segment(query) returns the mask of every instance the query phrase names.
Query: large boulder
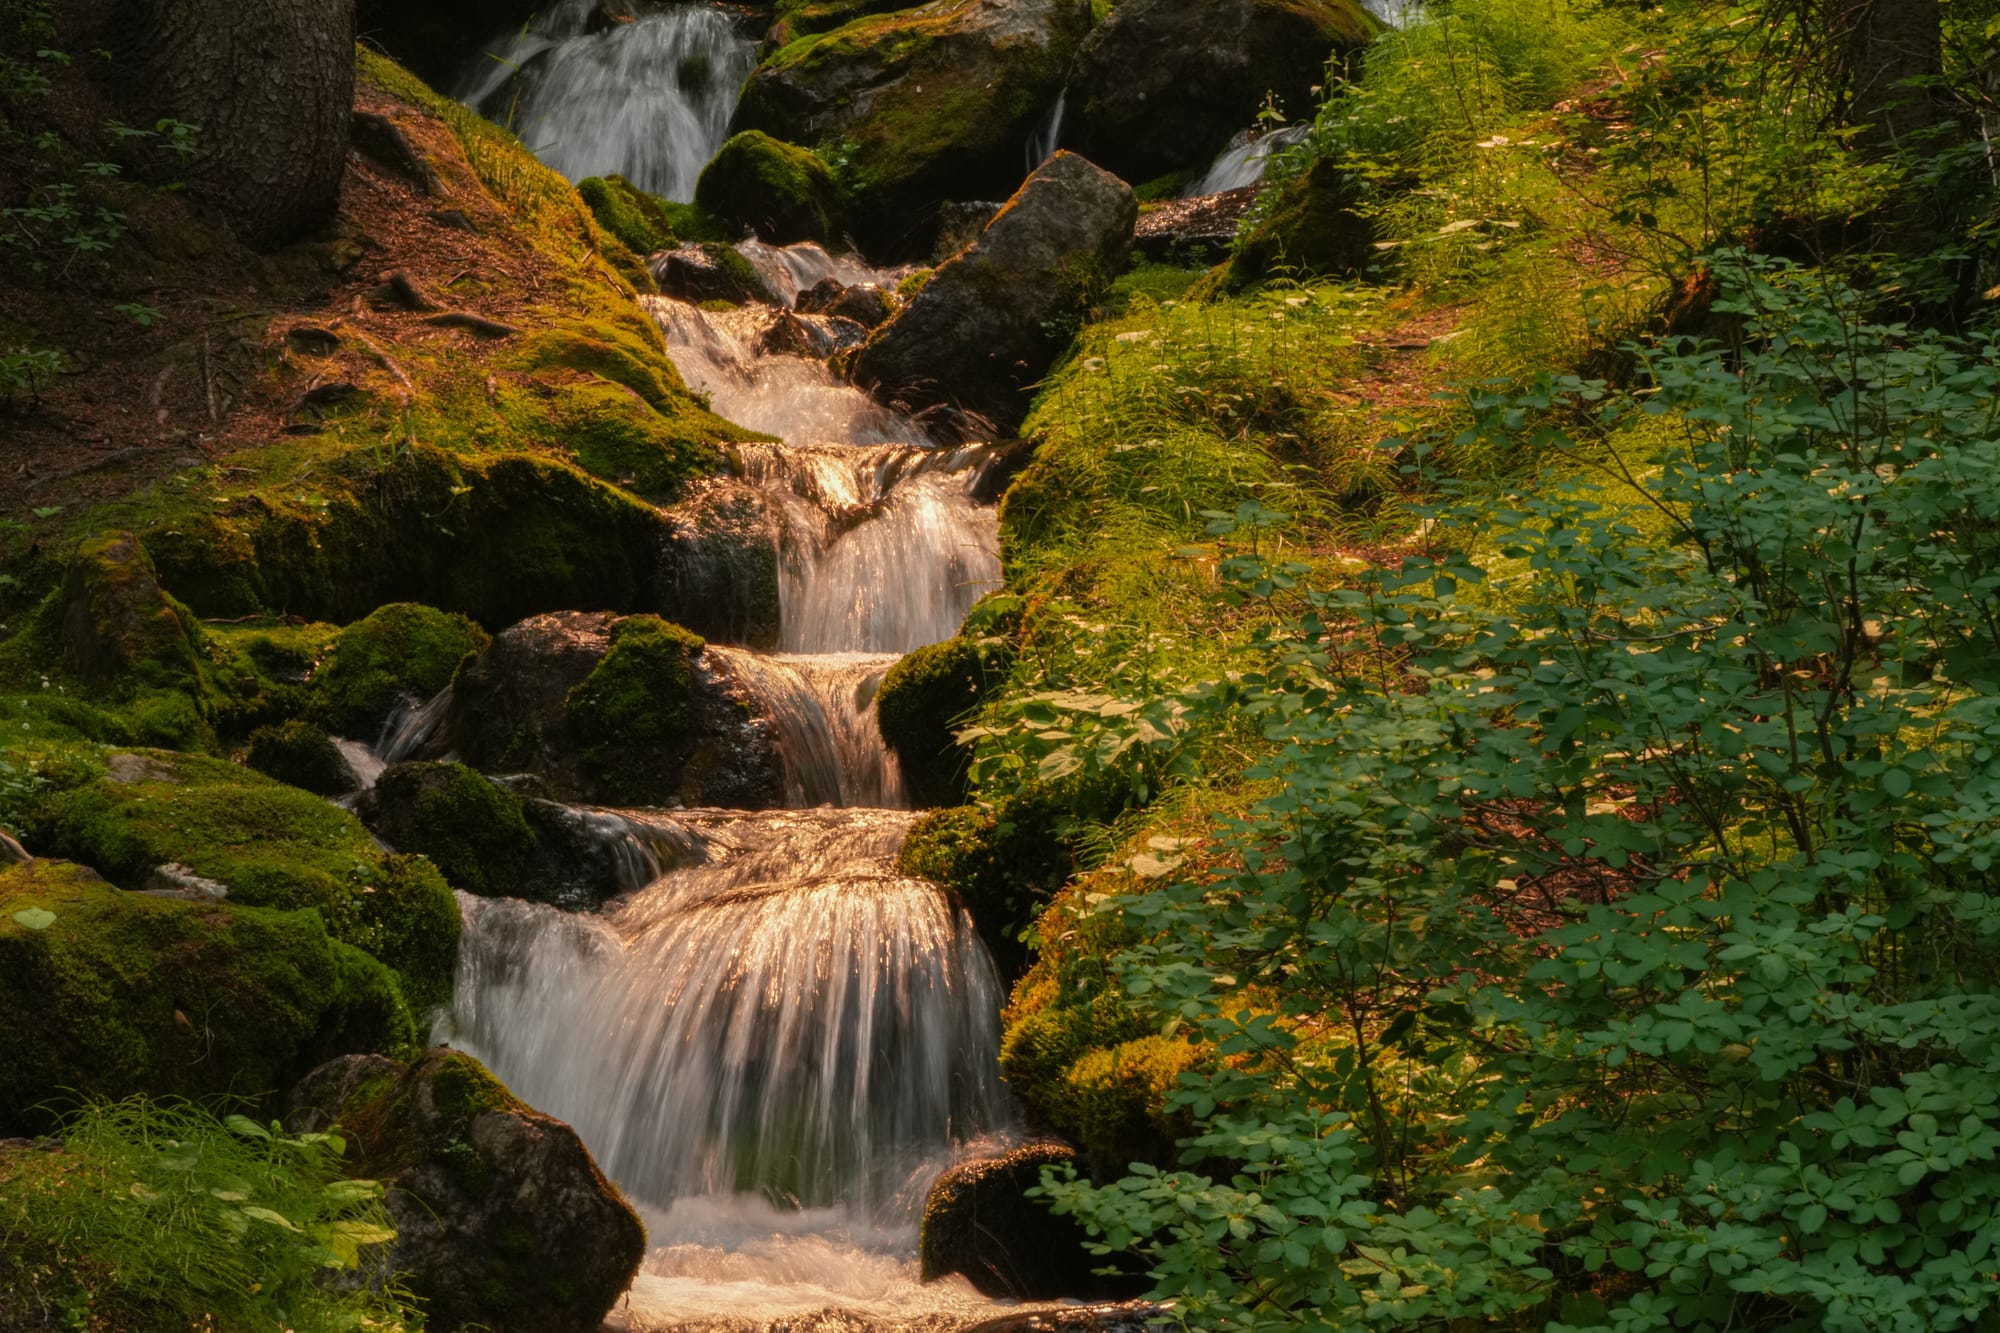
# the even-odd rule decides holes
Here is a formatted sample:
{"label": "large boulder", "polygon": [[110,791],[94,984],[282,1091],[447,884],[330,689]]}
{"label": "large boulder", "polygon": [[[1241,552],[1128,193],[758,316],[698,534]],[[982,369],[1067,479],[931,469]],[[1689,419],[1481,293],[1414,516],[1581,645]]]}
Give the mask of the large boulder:
{"label": "large boulder", "polygon": [[768,243],[784,245],[802,241],[838,242],[842,227],[839,193],[831,168],[813,151],[779,141],[760,131],[752,130],[730,137],[703,171],[696,186],[695,203],[717,218],[751,231]]}
{"label": "large boulder", "polygon": [[398,704],[427,699],[450,684],[462,662],[486,648],[491,638],[467,617],[412,603],[394,603],[381,607],[340,632],[329,653],[309,678],[307,711],[310,718],[334,733],[373,743]]}
{"label": "large boulder", "polygon": [[26,863],[0,863],[0,1001],[11,1020],[0,1027],[0,1137],[46,1129],[52,1100],[72,1096],[257,1096],[287,1086],[307,1069],[342,1053],[403,1050],[414,1042],[411,1018],[388,971],[364,953],[331,939],[317,914],[239,907],[192,890],[123,891],[74,863],[41,857]]}
{"label": "large boulder", "polygon": [[877,331],[851,364],[853,378],[885,400],[913,409],[948,407],[983,419],[991,434],[972,421],[961,426],[964,434],[994,439],[1013,433],[1025,416],[1033,387],[1069,343],[1091,300],[1125,263],[1138,211],[1132,191],[1125,183],[1073,153],[1058,153],[1037,169],[974,243],[940,266],[910,303]]}
{"label": "large boulder", "polygon": [[410,1065],[378,1057],[348,1057],[314,1070],[292,1091],[290,1125],[294,1132],[317,1131],[338,1123],[350,1140],[349,1161],[357,1174],[386,1182],[385,1203],[398,1235],[373,1261],[381,1275],[393,1274],[424,1304],[428,1328],[480,1327],[494,1333],[593,1333],[635,1276],[646,1246],[642,1224],[568,1125],[526,1107],[473,1058],[438,1048]]}
{"label": "large boulder", "polygon": [[28,810],[22,831],[30,849],[94,865],[114,882],[133,891],[192,879],[219,886],[232,904],[290,910],[313,908],[333,937],[361,948],[394,970],[412,1009],[420,1013],[448,999],[456,969],[460,920],[455,902],[437,870],[421,857],[385,855],[355,817],[313,794],[216,759],[152,750],[109,754],[101,774],[40,799]]}
{"label": "large boulder", "polygon": [[1065,143],[1135,183],[1205,164],[1239,131],[1253,124],[1267,94],[1275,94],[1288,116],[1309,117],[1330,56],[1368,41],[1379,27],[1356,0],[1122,0],[1083,44],[1070,83]]}
{"label": "large boulder", "polygon": [[672,535],[662,545],[662,567],[659,581],[666,604],[675,608],[676,621],[695,632],[717,641],[765,649],[776,648],[781,633],[780,552],[779,524],[766,491],[734,477],[716,477],[696,487],[690,498],[668,512]]}
{"label": "large boulder", "polygon": [[562,798],[614,805],[703,804],[756,810],[783,804],[783,761],[755,698],[701,639],[654,616],[619,617],[603,613],[562,612],[529,618],[497,635],[491,649],[464,669],[455,692],[453,734],[464,761],[490,773],[532,772]]}
{"label": "large boulder", "polygon": [[872,253],[916,257],[928,253],[940,200],[1001,197],[1015,186],[1027,164],[1028,142],[1050,115],[1071,61],[1090,28],[1089,0],[935,0],[914,9],[862,18],[786,45],[764,62],[746,85],[731,130],[762,130],[781,140],[813,146],[841,165],[855,237]]}
{"label": "large boulder", "polygon": [[920,1272],[925,1282],[958,1273],[990,1297],[1032,1300],[1134,1295],[1131,1279],[1101,1277],[1093,1271],[1103,1262],[1088,1253],[1086,1233],[1073,1219],[1053,1214],[1046,1203],[1027,1194],[1041,1183],[1043,1168],[1075,1165],[1075,1150],[1054,1141],[1021,1145],[1001,1156],[963,1162],[944,1173],[933,1185],[926,1202],[920,1237]]}
{"label": "large boulder", "polygon": [[64,666],[81,681],[98,688],[118,683],[181,686],[198,679],[200,667],[194,639],[198,631],[191,613],[168,597],[140,540],[130,532],[110,532],[82,541],[71,561],[62,595],[60,633]]}

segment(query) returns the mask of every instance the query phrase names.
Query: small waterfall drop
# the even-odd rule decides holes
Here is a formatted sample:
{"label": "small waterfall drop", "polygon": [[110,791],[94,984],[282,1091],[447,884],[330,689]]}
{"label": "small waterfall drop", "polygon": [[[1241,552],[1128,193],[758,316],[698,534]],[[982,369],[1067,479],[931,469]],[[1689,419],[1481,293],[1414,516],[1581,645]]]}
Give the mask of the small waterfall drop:
{"label": "small waterfall drop", "polygon": [[755,692],[779,733],[787,783],[787,804],[794,809],[826,805],[902,809],[907,800],[897,762],[882,744],[872,709],[883,675],[898,658],[879,654],[768,655],[712,646],[709,650],[725,659],[730,669]]}
{"label": "small waterfall drop", "polygon": [[953,636],[978,597],[1001,586],[996,512],[973,501],[974,482],[993,451],[977,445],[946,449],[901,446],[788,448],[754,444],[738,446],[744,476],[772,497],[782,518],[781,645],[788,653],[866,652],[903,653]]}
{"label": "small waterfall drop", "polygon": [[1304,141],[1311,127],[1300,125],[1272,131],[1255,138],[1245,138],[1225,149],[1200,178],[1183,190],[1182,197],[1194,197],[1243,188],[1260,183],[1273,159],[1286,150]]}
{"label": "small waterfall drop", "polygon": [[691,1204],[723,1217],[776,1205],[838,1211],[860,1229],[909,1227],[931,1177],[951,1161],[958,1145],[1010,1126],[1011,1114],[997,1071],[1000,983],[968,919],[931,884],[894,875],[894,855],[914,815],[872,810],[751,813],[700,811],[680,817],[702,837],[702,856],[597,916],[569,914],[533,903],[460,897],[466,923],[459,982],[446,1036],[495,1067],[528,1102],[571,1123],[634,1200],[660,1212]]}
{"label": "small waterfall drop", "polygon": [[1027,152],[1027,170],[1031,174],[1058,151],[1066,113],[1067,88],[1058,95],[1047,119],[1030,139]]}
{"label": "small waterfall drop", "polygon": [[462,100],[489,119],[514,130],[537,157],[571,180],[620,173],[642,189],[682,203],[691,200],[699,174],[724,141],[740,88],[756,65],[756,39],[738,32],[736,23],[720,9],[698,3],[645,12],[629,22],[596,23],[597,0],[559,0],[522,29],[499,36],[467,71],[457,91]]}

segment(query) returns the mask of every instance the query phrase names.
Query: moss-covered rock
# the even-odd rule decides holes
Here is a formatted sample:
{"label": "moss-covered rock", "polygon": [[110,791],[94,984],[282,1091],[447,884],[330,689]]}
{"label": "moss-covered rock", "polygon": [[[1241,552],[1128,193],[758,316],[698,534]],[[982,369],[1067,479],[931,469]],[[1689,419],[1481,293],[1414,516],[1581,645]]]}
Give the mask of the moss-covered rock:
{"label": "moss-covered rock", "polygon": [[625,177],[616,174],[606,177],[591,177],[577,183],[577,193],[601,225],[638,256],[645,256],[659,250],[669,249],[679,243],[673,219],[663,200],[633,186]]}
{"label": "moss-covered rock", "polygon": [[12,1018],[0,1028],[0,1136],[36,1132],[48,1126],[47,1104],[71,1095],[120,1097],[132,1094],[257,1097],[284,1088],[314,1064],[346,1052],[403,1051],[413,1042],[411,1018],[388,971],[364,953],[331,939],[317,914],[259,909],[121,891],[79,865],[43,858],[24,866],[0,866],[0,1001]]}
{"label": "moss-covered rock", "polygon": [[749,130],[729,139],[701,174],[694,201],[716,217],[748,229],[767,242],[784,245],[802,241],[837,242],[842,231],[842,216],[838,188],[830,167],[813,151],[780,141],[758,130]]}
{"label": "moss-covered rock", "polygon": [[777,20],[767,35],[767,41],[778,47],[787,45],[801,37],[830,30],[863,17],[908,8],[901,0],[779,0],[776,8]]}
{"label": "moss-covered rock", "polygon": [[521,896],[536,843],[519,798],[460,763],[419,762],[394,765],[384,772],[368,796],[363,814],[378,836],[400,851],[423,854],[435,864],[453,887],[484,896]]}
{"label": "moss-covered rock", "polygon": [[435,868],[421,857],[384,855],[355,817],[311,794],[215,759],[156,751],[132,751],[109,755],[103,774],[37,801],[24,818],[24,839],[32,850],[90,863],[124,888],[144,889],[160,866],[174,865],[226,886],[231,904],[318,911],[331,934],[382,961],[396,973],[412,1009],[420,1013],[448,999],[455,971],[460,922],[455,901]]}
{"label": "moss-covered rock", "polygon": [[488,647],[491,638],[466,616],[412,603],[395,603],[381,607],[339,633],[324,661],[309,679],[308,715],[333,733],[373,742],[399,702],[425,700],[449,685],[463,662]]}
{"label": "moss-covered rock", "polygon": [[75,677],[92,686],[120,685],[188,688],[199,680],[198,628],[189,612],[166,595],[141,541],[131,532],[108,532],[81,542],[72,558],[62,595],[60,632],[64,664]]}
{"label": "moss-covered rock", "polygon": [[623,617],[581,612],[535,616],[497,635],[492,649],[465,669],[456,692],[453,730],[465,761],[488,773],[534,773],[563,798],[605,804],[710,804],[750,809],[783,803],[783,768],[768,724],[749,689],[691,633],[652,616]]}
{"label": "moss-covered rock", "polygon": [[694,720],[692,659],[706,646],[698,636],[651,615],[623,620],[611,630],[610,651],[569,695],[566,705],[569,722],[578,741],[584,773],[598,787],[628,793],[633,799],[658,801],[670,794],[649,754],[677,749],[689,738]]}
{"label": "moss-covered rock", "polygon": [[274,726],[263,727],[252,733],[246,762],[249,767],[276,780],[326,797],[354,791],[361,784],[351,765],[325,731],[313,723],[296,719]]}
{"label": "moss-covered rock", "polygon": [[1285,113],[1296,119],[1309,119],[1330,57],[1370,41],[1380,26],[1357,0],[1122,0],[1082,44],[1071,79],[1066,144],[1130,181],[1147,181],[1164,173],[1205,165],[1236,133],[1253,125],[1267,95],[1276,95]]}
{"label": "moss-covered rock", "polygon": [[[657,605],[655,577],[663,524],[659,510],[565,462],[528,454],[457,454],[419,445],[384,461],[363,451],[341,456],[322,469],[315,494],[260,490],[225,502],[206,527],[178,515],[144,532],[167,589],[184,588],[199,614],[232,617],[272,610],[338,623],[357,620],[387,602],[416,602],[460,613],[493,628],[545,610],[567,607],[641,609]],[[502,391],[498,398],[532,397],[547,420],[536,429],[568,442],[557,408],[577,401],[561,395]],[[699,474],[705,464],[689,464],[680,479]]]}
{"label": "moss-covered rock", "polygon": [[1071,835],[1075,812],[1092,808],[1086,795],[1065,784],[1037,784],[992,806],[959,806],[931,811],[914,824],[899,855],[899,867],[904,874],[926,879],[950,889],[972,915],[976,928],[1004,973],[1017,973],[1027,960],[1020,935],[1040,907],[1075,874],[1077,858]]}
{"label": "moss-covered rock", "polygon": [[291,1094],[293,1129],[320,1130],[337,1123],[349,1136],[353,1171],[388,1183],[385,1203],[398,1234],[377,1261],[423,1303],[429,1327],[479,1327],[502,1333],[593,1333],[629,1285],[645,1252],[645,1235],[638,1217],[601,1172],[571,1127],[527,1107],[473,1058],[438,1048],[411,1065],[381,1058],[351,1057],[315,1070]]}
{"label": "moss-covered rock", "polygon": [[1004,198],[1021,179],[1023,147],[1048,115],[1090,22],[1088,0],[937,0],[919,7],[856,19],[830,31],[800,38],[772,54],[747,82],[731,130],[761,130],[785,142],[814,146],[838,170],[856,236],[870,253],[926,258],[935,234],[935,209],[942,200]]}
{"label": "moss-covered rock", "polygon": [[1178,1086],[1181,1075],[1202,1068],[1208,1056],[1202,1047],[1179,1038],[1150,1033],[1107,1048],[1088,1048],[1062,1072],[1063,1102],[1073,1117],[1074,1135],[1089,1160],[1107,1173],[1121,1174],[1134,1162],[1169,1165],[1178,1140],[1193,1132],[1193,1120],[1185,1111],[1169,1105],[1169,1097]]}
{"label": "moss-covered rock", "polygon": [[990,1297],[1031,1300],[1131,1295],[1145,1283],[1099,1276],[1093,1271],[1102,1263],[1086,1250],[1087,1236],[1074,1219],[1051,1213],[1046,1203],[1027,1195],[1040,1184],[1044,1169],[1074,1166],[1077,1154],[1065,1144],[1045,1142],[1023,1145],[999,1157],[963,1162],[944,1173],[933,1185],[926,1202],[920,1237],[920,1272],[925,1282],[958,1273]]}
{"label": "moss-covered rock", "polygon": [[1307,275],[1343,276],[1359,272],[1375,259],[1373,225],[1355,209],[1359,196],[1354,181],[1330,159],[1319,159],[1305,172],[1280,183],[1266,201],[1254,224],[1238,240],[1226,264],[1196,289],[1196,295],[1218,288],[1235,293],[1253,286],[1282,271]]}
{"label": "moss-covered rock", "polygon": [[970,755],[958,742],[954,733],[991,687],[1004,679],[1013,654],[1001,645],[960,636],[913,652],[900,659],[884,676],[876,701],[877,719],[883,738],[897,756],[910,797],[919,806],[949,806],[965,799],[965,774]]}

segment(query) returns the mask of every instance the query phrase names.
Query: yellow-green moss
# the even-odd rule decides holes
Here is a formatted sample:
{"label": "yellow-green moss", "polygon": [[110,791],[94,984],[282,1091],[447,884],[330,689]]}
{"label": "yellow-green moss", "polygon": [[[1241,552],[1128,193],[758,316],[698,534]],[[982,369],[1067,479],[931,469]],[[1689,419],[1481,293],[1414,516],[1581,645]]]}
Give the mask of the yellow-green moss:
{"label": "yellow-green moss", "polygon": [[26,813],[23,827],[32,850],[85,862],[126,888],[143,888],[157,866],[174,862],[228,887],[230,903],[285,909],[316,908],[334,937],[364,950],[395,970],[412,1008],[420,1012],[448,998],[455,970],[460,922],[455,902],[436,869],[420,857],[383,855],[356,818],[322,799],[222,761],[144,749],[110,757],[105,775],[44,797]]}
{"label": "yellow-green moss", "polygon": [[306,707],[311,718],[334,733],[373,742],[399,699],[425,700],[450,684],[463,660],[485,650],[491,638],[466,616],[412,603],[395,603],[381,607],[338,633],[325,660],[311,676]]}
{"label": "yellow-green moss", "polygon": [[693,725],[692,659],[705,645],[701,638],[656,616],[635,616],[621,622],[612,630],[610,651],[569,695],[565,710],[580,747],[580,758],[586,775],[600,788],[629,801],[658,801],[673,794],[659,784],[673,775],[662,772],[657,756],[684,741]]}
{"label": "yellow-green moss", "polygon": [[398,764],[383,774],[370,799],[380,813],[375,822],[381,835],[401,851],[420,853],[432,861],[455,888],[482,895],[520,896],[526,859],[534,850],[535,838],[525,819],[521,800],[460,763],[424,763]]}
{"label": "yellow-green moss", "polygon": [[672,220],[660,199],[635,187],[623,176],[614,174],[607,177],[592,177],[576,183],[577,193],[600,224],[637,256],[644,256],[656,251],[671,248],[679,243]]}
{"label": "yellow-green moss", "polygon": [[696,203],[715,216],[755,232],[761,239],[778,245],[808,240],[838,243],[842,225],[839,191],[831,168],[813,151],[783,142],[755,129],[729,138],[702,173],[696,189]]}
{"label": "yellow-green moss", "polygon": [[1108,1048],[1088,1050],[1063,1073],[1063,1110],[1074,1119],[1067,1128],[1092,1162],[1108,1173],[1121,1173],[1134,1162],[1171,1163],[1176,1140],[1192,1132],[1192,1120],[1184,1111],[1169,1107],[1167,1100],[1183,1073],[1199,1068],[1206,1058],[1202,1048],[1179,1038],[1150,1034]]}
{"label": "yellow-green moss", "polygon": [[246,762],[249,767],[276,780],[323,796],[338,795],[355,787],[354,774],[334,742],[323,729],[305,720],[295,719],[278,725],[261,728],[252,733]]}
{"label": "yellow-green moss", "polygon": [[75,865],[43,859],[26,866],[0,868],[0,1001],[14,1018],[0,1028],[0,1135],[46,1128],[45,1103],[75,1095],[117,1097],[134,1093],[257,1097],[284,1088],[319,1061],[352,1051],[403,1051],[413,1043],[412,1021],[387,970],[359,951],[330,939],[318,915],[193,902],[123,892]]}
{"label": "yellow-green moss", "polygon": [[961,636],[919,649],[901,658],[885,675],[877,698],[877,717],[882,736],[896,754],[912,799],[920,806],[948,805],[964,799],[967,753],[953,735],[991,687],[1003,681],[1014,657],[1009,646]]}

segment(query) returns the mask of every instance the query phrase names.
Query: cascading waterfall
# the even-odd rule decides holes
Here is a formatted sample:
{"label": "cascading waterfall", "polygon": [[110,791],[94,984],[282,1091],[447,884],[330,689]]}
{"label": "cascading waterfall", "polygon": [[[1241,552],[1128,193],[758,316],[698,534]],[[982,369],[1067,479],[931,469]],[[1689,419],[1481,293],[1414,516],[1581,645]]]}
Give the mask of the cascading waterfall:
{"label": "cascading waterfall", "polygon": [[724,142],[740,89],[756,64],[756,41],[720,9],[700,4],[647,12],[629,22],[596,23],[597,0],[560,0],[523,29],[497,37],[467,72],[457,91],[462,100],[486,117],[511,128],[540,159],[571,180],[620,173],[642,189],[676,201],[691,201],[700,172]]}
{"label": "cascading waterfall", "polygon": [[[747,688],[779,737],[790,810],[573,811],[632,854],[621,866],[628,892],[599,914],[572,914],[530,902],[460,898],[465,922],[457,996],[437,1035],[480,1056],[528,1102],[571,1123],[646,1216],[654,1248],[620,1318],[632,1333],[739,1333],[797,1326],[939,1332],[990,1317],[994,1306],[957,1279],[919,1286],[913,1259],[918,1219],[929,1183],[955,1160],[1013,1141],[1013,1110],[998,1076],[1000,980],[969,918],[934,885],[899,874],[895,860],[911,824],[900,775],[874,721],[875,693],[898,654],[954,635],[972,602],[1000,583],[995,513],[975,500],[992,446],[937,447],[916,424],[836,380],[821,359],[771,350],[772,327],[849,337],[833,320],[762,307],[722,313],[659,297],[648,303],[686,380],[726,416],[784,441],[735,446],[737,471],[768,503],[780,545],[781,653],[711,645],[718,666]],[[786,305],[823,278],[893,286],[896,277],[802,246],[744,249]]]}
{"label": "cascading waterfall", "polygon": [[992,455],[988,446],[936,448],[743,445],[738,452],[745,476],[773,498],[782,517],[783,545],[781,565],[782,647],[793,654],[856,651],[902,653],[952,636],[977,598],[1000,586],[996,515],[970,498],[974,479]]}

